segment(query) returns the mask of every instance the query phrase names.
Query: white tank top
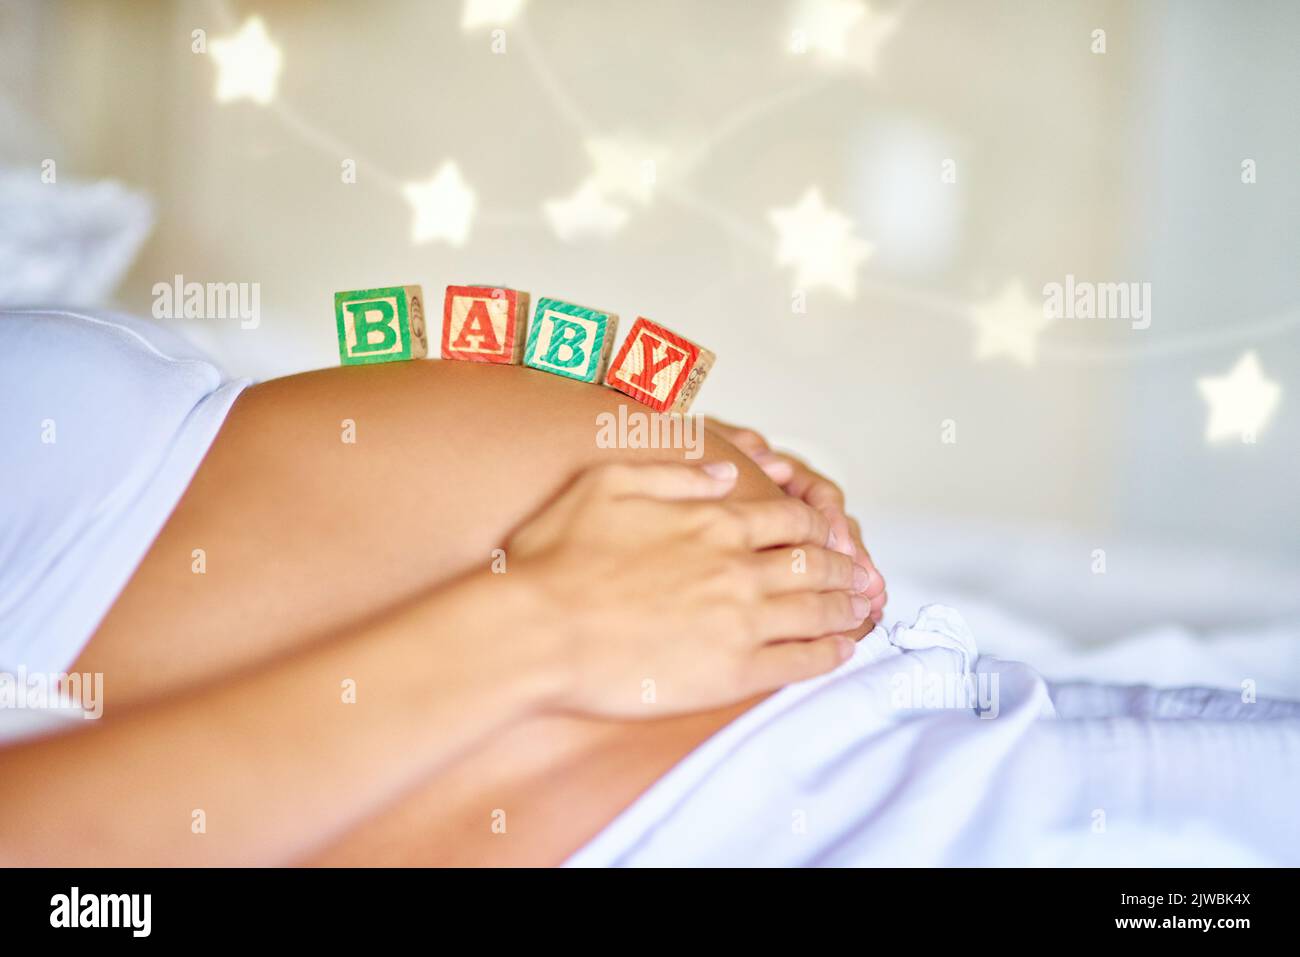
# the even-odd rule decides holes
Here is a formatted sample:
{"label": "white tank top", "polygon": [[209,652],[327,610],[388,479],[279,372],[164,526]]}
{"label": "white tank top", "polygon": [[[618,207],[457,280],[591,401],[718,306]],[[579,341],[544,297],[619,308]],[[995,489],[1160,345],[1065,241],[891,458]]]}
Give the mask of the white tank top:
{"label": "white tank top", "polygon": [[133,573],[189,483],[246,380],[231,380],[196,347],[175,333],[146,321],[114,313],[0,309],[0,671],[59,672],[69,667]]}

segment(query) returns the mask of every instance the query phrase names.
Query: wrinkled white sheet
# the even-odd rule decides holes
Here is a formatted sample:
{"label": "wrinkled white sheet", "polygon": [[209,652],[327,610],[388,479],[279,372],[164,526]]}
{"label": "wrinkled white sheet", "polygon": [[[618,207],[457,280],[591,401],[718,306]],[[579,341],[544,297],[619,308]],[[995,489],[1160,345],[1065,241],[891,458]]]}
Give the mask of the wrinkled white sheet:
{"label": "wrinkled white sheet", "polygon": [[783,690],[705,742],[568,862],[573,866],[644,865],[1300,865],[1300,703],[1249,699],[1241,690],[1166,689],[1083,683],[1052,685],[1026,664],[980,655],[962,616],[942,606],[926,606],[913,625],[877,630],[861,642],[855,656],[832,675]]}

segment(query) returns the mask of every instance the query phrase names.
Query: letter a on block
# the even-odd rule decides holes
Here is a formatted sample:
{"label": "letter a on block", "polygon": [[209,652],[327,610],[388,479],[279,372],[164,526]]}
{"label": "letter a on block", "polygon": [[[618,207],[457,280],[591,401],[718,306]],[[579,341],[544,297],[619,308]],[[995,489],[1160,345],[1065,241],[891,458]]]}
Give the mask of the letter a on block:
{"label": "letter a on block", "polygon": [[639,316],[610,367],[606,384],[660,412],[687,412],[716,358],[712,352],[643,317]]}
{"label": "letter a on block", "polygon": [[611,352],[618,321],[618,315],[544,297],[538,300],[529,334],[525,357],[525,366],[586,382],[599,383],[605,371]]}
{"label": "letter a on block", "polygon": [[441,354],[444,359],[513,364],[521,363],[526,336],[529,293],[505,288],[486,286],[448,286],[444,306]]}
{"label": "letter a on block", "polygon": [[428,349],[421,286],[410,285],[341,292],[337,292],[334,298],[340,358],[342,364],[351,365],[404,360],[425,357]]}

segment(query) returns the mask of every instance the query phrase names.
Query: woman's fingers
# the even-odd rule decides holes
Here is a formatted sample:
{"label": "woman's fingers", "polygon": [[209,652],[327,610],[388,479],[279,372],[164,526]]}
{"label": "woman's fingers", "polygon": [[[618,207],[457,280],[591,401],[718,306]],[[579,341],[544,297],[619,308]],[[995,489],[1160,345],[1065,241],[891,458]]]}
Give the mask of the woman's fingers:
{"label": "woman's fingers", "polygon": [[870,616],[872,620],[878,623],[883,617],[883,610],[888,600],[887,592],[882,591],[878,596],[870,599]]}
{"label": "woman's fingers", "polygon": [[738,449],[751,458],[757,453],[768,448],[768,444],[762,435],[752,429],[741,427],[709,417],[706,421],[709,426],[720,433]]}
{"label": "woman's fingers", "polygon": [[870,579],[864,593],[871,601],[870,617],[875,621],[882,620],[885,601],[885,583],[864,544],[858,522],[845,513],[843,492],[838,485],[793,455],[772,451],[759,433],[722,423],[716,423],[725,436],[746,454],[791,498],[801,501],[820,512],[825,517],[833,537],[833,547],[856,562]]}
{"label": "woman's fingers", "polygon": [[770,644],[756,650],[749,672],[750,693],[758,693],[823,674],[837,667],[852,655],[855,643],[842,636],[837,635],[806,641],[792,641]]}
{"label": "woman's fingers", "polygon": [[834,508],[829,508],[822,511],[826,514],[837,544],[837,549],[842,553],[852,558],[860,554],[860,546],[855,543],[845,514],[842,509]]}
{"label": "woman's fingers", "polygon": [[753,557],[761,590],[768,595],[786,594],[802,591],[845,591],[864,594],[870,578],[865,570],[840,553],[812,545],[805,545],[790,549],[781,548],[761,553]]}
{"label": "woman's fingers", "polygon": [[747,452],[751,458],[773,482],[784,489],[794,478],[796,470],[794,463],[787,457],[764,448],[751,452]]}
{"label": "woman's fingers", "polygon": [[816,508],[837,508],[842,511],[845,504],[843,492],[836,483],[813,469],[797,457],[784,453],[768,453],[772,458],[789,464],[792,471],[791,479],[784,485],[784,490],[789,494],[801,499]]}
{"label": "woman's fingers", "polygon": [[743,545],[749,549],[758,550],[784,545],[812,544],[820,546],[830,544],[830,525],[825,516],[797,500],[786,498],[733,504],[729,512],[737,521],[735,528]]}
{"label": "woman's fingers", "polygon": [[873,617],[879,622],[887,596],[885,596],[886,584],[863,542],[860,526],[856,519],[849,516],[848,521],[852,538],[855,543],[857,552],[854,559],[866,569],[871,579],[865,594],[872,602]]}
{"label": "woman's fingers", "polygon": [[830,635],[855,629],[868,618],[870,603],[864,597],[841,591],[825,592],[803,592],[767,598],[757,604],[757,638],[765,641]]}
{"label": "woman's fingers", "polygon": [[587,474],[587,480],[603,491],[615,497],[628,497],[637,496],[667,501],[697,499],[714,499],[723,497],[734,488],[739,471],[733,462],[719,461],[696,465],[668,463],[635,464],[617,463],[592,468]]}
{"label": "woman's fingers", "polygon": [[783,489],[789,496],[802,501],[825,514],[836,537],[836,548],[844,554],[853,557],[860,544],[855,544],[849,523],[844,511],[844,494],[837,484],[814,470],[796,456],[771,450],[765,439],[756,431],[710,419],[710,424],[756,463],[772,481]]}
{"label": "woman's fingers", "polygon": [[835,483],[818,473],[794,456],[763,449],[750,456],[772,481],[779,485],[786,494],[807,504],[825,514],[836,536],[838,550],[852,558],[854,546],[847,517],[844,512],[844,499],[842,491]]}

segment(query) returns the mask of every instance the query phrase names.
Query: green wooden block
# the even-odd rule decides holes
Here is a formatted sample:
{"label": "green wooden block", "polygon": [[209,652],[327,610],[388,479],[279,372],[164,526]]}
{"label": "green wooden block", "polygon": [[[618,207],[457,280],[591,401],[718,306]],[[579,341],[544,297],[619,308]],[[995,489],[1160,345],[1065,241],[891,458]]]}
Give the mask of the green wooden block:
{"label": "green wooden block", "polygon": [[354,365],[422,358],[427,355],[428,344],[425,324],[422,289],[418,284],[361,290],[336,292],[334,298],[340,357],[341,364]]}
{"label": "green wooden block", "polygon": [[537,302],[529,332],[525,354],[525,365],[538,370],[586,382],[601,382],[607,367],[617,329],[618,315],[604,311],[592,309],[555,299],[543,297]]}

